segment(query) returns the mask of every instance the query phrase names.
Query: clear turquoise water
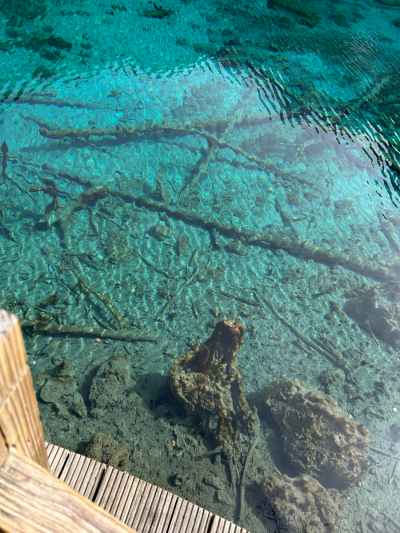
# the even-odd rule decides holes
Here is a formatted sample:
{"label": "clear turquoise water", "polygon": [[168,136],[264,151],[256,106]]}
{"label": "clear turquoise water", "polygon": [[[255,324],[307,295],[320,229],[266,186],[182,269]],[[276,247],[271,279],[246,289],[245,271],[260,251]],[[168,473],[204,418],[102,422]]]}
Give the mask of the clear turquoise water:
{"label": "clear turquoise water", "polygon": [[[26,344],[47,441],[83,453],[96,432],[110,437],[128,454],[123,468],[233,521],[238,521],[239,487],[230,479],[225,455],[194,460],[196,447],[212,450],[212,436],[199,433],[198,425],[185,425],[185,412],[159,398],[159,391],[174,360],[196,343],[209,338],[218,319],[236,319],[247,327],[246,339],[238,358],[248,403],[257,406],[261,422],[261,440],[246,480],[246,512],[240,525],[252,532],[277,530],[277,525],[260,513],[261,479],[277,470],[292,477],[297,474],[281,449],[280,435],[263,406],[263,389],[282,375],[297,378],[332,395],[346,413],[363,423],[371,432],[370,446],[364,452],[373,464],[387,458],[387,463],[367,471],[364,484],[345,491],[347,505],[338,520],[339,531],[394,531],[399,520],[397,462],[398,419],[400,406],[398,383],[399,355],[394,336],[346,312],[345,304],[381,282],[400,281],[399,188],[399,86],[400,4],[376,2],[229,2],[183,1],[98,3],[83,1],[71,2],[0,2],[0,143],[7,143],[0,195],[0,305],[17,313],[23,322]],[[136,378],[98,408],[89,393],[101,363],[122,352]],[[123,322],[131,332],[153,334],[155,342],[106,339],[96,342],[90,328],[120,330]],[[41,390],[48,376],[55,377],[64,358],[75,385],[50,397]],[[81,328],[79,333],[36,334],[30,320]],[[102,197],[67,210],[84,191],[96,185],[107,188]],[[301,342],[288,324],[336,357],[328,358]],[[254,290],[260,291],[285,320],[254,304]],[[399,328],[395,303],[384,300],[393,329]],[[350,376],[329,378],[344,362],[358,382],[358,390]],[[48,186],[57,197],[59,212],[48,207],[52,197],[34,189]],[[126,399],[133,390],[139,396],[143,417]],[[76,391],[85,404],[79,413],[70,406]],[[184,484],[176,483],[176,474],[188,476]],[[215,485],[206,477],[211,470]]]}

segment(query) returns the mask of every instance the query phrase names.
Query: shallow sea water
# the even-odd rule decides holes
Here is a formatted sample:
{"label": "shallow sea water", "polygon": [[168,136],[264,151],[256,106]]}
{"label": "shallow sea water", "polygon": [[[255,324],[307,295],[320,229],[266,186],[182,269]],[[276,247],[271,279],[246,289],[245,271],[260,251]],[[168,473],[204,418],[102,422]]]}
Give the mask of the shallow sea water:
{"label": "shallow sea water", "polygon": [[[343,411],[372,432],[364,454],[371,461],[363,482],[340,489],[344,507],[335,516],[337,532],[398,532],[400,476],[399,293],[400,283],[399,102],[400,3],[396,0],[319,2],[315,1],[223,2],[161,0],[114,3],[64,0],[57,2],[0,2],[0,140],[3,158],[0,192],[0,305],[20,316],[46,438],[49,442],[102,460],[177,494],[253,532],[331,532],[332,524],[286,524],[262,490],[262,479],[275,474],[294,478],[300,473],[284,450],[282,433],[264,402],[264,388],[283,376],[301,381],[333,397]],[[164,387],[173,363],[198,342],[205,342],[221,319],[242,322],[247,329],[237,361],[247,402],[258,409],[259,423],[256,436],[240,443],[249,449],[257,438],[243,476],[247,453],[235,456],[217,448],[215,425],[203,428]],[[384,282],[378,304],[364,293]],[[59,331],[39,332],[48,324],[59,326]],[[95,328],[106,330],[98,343]],[[349,311],[362,299],[356,315]]]}

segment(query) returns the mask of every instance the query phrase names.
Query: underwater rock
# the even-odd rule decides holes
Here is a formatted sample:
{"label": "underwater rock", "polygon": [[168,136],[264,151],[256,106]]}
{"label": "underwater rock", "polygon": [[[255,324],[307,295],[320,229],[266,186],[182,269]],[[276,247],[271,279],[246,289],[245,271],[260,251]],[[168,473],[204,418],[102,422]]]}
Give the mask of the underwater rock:
{"label": "underwater rock", "polygon": [[157,224],[157,225],[150,227],[150,228],[147,232],[149,235],[155,238],[160,241],[166,240],[168,238],[172,237],[173,233],[171,229],[165,225],[163,224]]}
{"label": "underwater rock", "polygon": [[82,417],[82,418],[86,418],[87,414],[87,409],[82,396],[80,393],[76,392],[75,391],[74,395],[66,398],[64,398],[67,408],[68,407],[75,413]]}
{"label": "underwater rock", "polygon": [[94,434],[85,451],[85,456],[114,467],[122,471],[129,458],[129,451],[107,435],[100,433]]}
{"label": "underwater rock", "polygon": [[357,297],[346,302],[344,310],[349,317],[355,320],[368,332],[372,331],[375,336],[392,345],[396,350],[400,350],[400,282],[390,281],[375,286],[369,289]]}
{"label": "underwater rock", "polygon": [[222,503],[226,505],[233,506],[235,505],[235,502],[232,496],[225,490],[217,490],[216,497],[218,503]]}
{"label": "underwater rock", "polygon": [[345,198],[340,200],[334,201],[334,206],[336,211],[340,212],[342,214],[351,214],[354,210],[356,207],[353,199],[347,199]]}
{"label": "underwater rock", "polygon": [[181,256],[187,253],[191,250],[191,245],[189,236],[186,233],[182,232],[179,236],[176,244],[177,250],[178,255]]}
{"label": "underwater rock", "polygon": [[119,260],[118,255],[118,250],[113,241],[108,241],[107,245],[104,250],[105,256],[107,259],[107,261],[113,264],[118,264]]}
{"label": "underwater rock", "polygon": [[396,443],[400,441],[400,424],[398,421],[390,426],[390,435],[393,441]]}
{"label": "underwater rock", "polygon": [[163,202],[167,204],[170,196],[169,190],[168,192],[166,188],[163,179],[164,175],[163,172],[157,172],[156,181],[156,187],[153,194]]}
{"label": "underwater rock", "polygon": [[[76,371],[74,367],[69,360],[64,357],[62,361],[57,370],[57,376],[63,378],[76,378]],[[59,343],[58,348],[59,350],[61,346]],[[49,346],[51,345],[53,341],[52,341]]]}
{"label": "underwater rock", "polygon": [[104,246],[104,253],[106,260],[112,264],[124,263],[130,260],[131,255],[126,238],[126,235],[116,231],[108,231],[106,244]]}
{"label": "underwater rock", "polygon": [[77,383],[71,378],[49,378],[46,383],[42,388],[40,392],[40,397],[44,402],[53,403],[57,410],[60,417],[67,419],[71,417],[70,410],[81,417],[86,419],[87,413],[87,409],[81,394],[75,391],[77,387]]}
{"label": "underwater rock", "polygon": [[62,402],[55,402],[53,405],[55,408],[57,412],[58,418],[62,418],[63,419],[68,420],[72,417],[66,405]]}
{"label": "underwater rock", "polygon": [[224,489],[224,482],[218,477],[210,473],[209,473],[202,479],[203,483],[207,485],[216,489],[220,490]]}
{"label": "underwater rock", "polygon": [[265,389],[265,402],[268,410],[279,427],[283,436],[284,449],[298,473],[311,475],[326,487],[344,489],[362,482],[366,471],[369,465],[369,461],[363,454],[365,447],[368,443],[370,432],[360,423],[352,419],[341,409],[333,398],[306,384],[297,379],[283,378],[274,382]]}
{"label": "underwater rock", "polygon": [[225,250],[230,253],[234,253],[240,255],[245,255],[247,251],[247,249],[245,245],[240,239],[235,239],[237,240],[232,241],[225,246]]}
{"label": "underwater rock", "polygon": [[92,408],[102,409],[117,405],[125,399],[127,395],[127,391],[131,388],[133,382],[131,365],[129,360],[124,354],[117,354],[112,357],[101,364],[97,373],[91,385],[89,398],[91,403]]}
{"label": "underwater rock", "polygon": [[34,379],[36,391],[41,387],[39,396],[44,402],[53,403],[57,410],[60,417],[67,419],[71,416],[69,409],[83,418],[87,417],[87,409],[82,396],[77,390],[78,385],[74,368],[68,360],[64,358],[57,371],[57,377],[51,377],[44,373],[38,374]]}
{"label": "underwater rock", "polygon": [[33,377],[33,385],[35,393],[37,393],[50,377],[46,372],[40,372],[40,373],[34,376]]}
{"label": "underwater rock", "polygon": [[229,320],[218,322],[211,337],[203,343],[198,343],[183,356],[174,362],[168,374],[168,380],[174,396],[183,403],[188,413],[200,415],[205,430],[211,431],[210,423],[212,419],[217,421],[217,426],[214,432],[219,444],[229,453],[236,438],[239,433],[248,438],[253,437],[258,423],[258,418],[256,408],[250,409],[242,389],[242,379],[238,369],[238,353],[244,337],[245,327],[239,322]]}
{"label": "underwater rock", "polygon": [[71,377],[50,377],[42,387],[40,391],[40,397],[44,402],[51,403],[57,403],[61,399],[67,396],[73,395],[77,389],[77,384],[75,380]]}
{"label": "underwater rock", "polygon": [[303,474],[294,478],[283,475],[273,475],[265,477],[262,483],[263,490],[267,500],[262,509],[265,517],[274,520],[278,531],[285,531],[289,533],[329,533],[333,531],[336,519],[344,507],[344,497],[335,489],[326,490],[320,483],[311,476]]}
{"label": "underwater rock", "polygon": [[338,393],[343,387],[345,383],[346,378],[346,374],[342,369],[338,368],[330,368],[323,371],[319,377],[319,379],[325,387],[328,394],[334,395]]}
{"label": "underwater rock", "polygon": [[46,244],[40,248],[44,255],[53,256],[58,256],[60,253],[60,248],[56,246],[50,246]]}
{"label": "underwater rock", "polygon": [[172,484],[176,486],[180,486],[184,484],[188,481],[189,477],[188,475],[179,473],[177,473],[173,476],[172,480]]}
{"label": "underwater rock", "polygon": [[165,346],[162,351],[162,353],[166,356],[171,358],[174,359],[177,357],[177,349],[171,346]]}

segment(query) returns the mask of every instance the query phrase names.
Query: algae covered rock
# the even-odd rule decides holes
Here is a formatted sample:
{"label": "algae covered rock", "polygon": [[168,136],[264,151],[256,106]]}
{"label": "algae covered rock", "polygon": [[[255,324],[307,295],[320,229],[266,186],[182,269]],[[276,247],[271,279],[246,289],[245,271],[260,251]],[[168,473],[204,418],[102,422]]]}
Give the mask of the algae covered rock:
{"label": "algae covered rock", "polygon": [[371,330],[377,337],[390,344],[398,351],[400,348],[400,282],[390,281],[375,286],[369,289],[356,298],[346,302],[344,309],[347,315],[355,320],[368,332]]}
{"label": "algae covered rock", "polygon": [[40,398],[47,403],[57,403],[59,400],[72,395],[76,392],[78,385],[74,368],[68,360],[65,357],[57,370],[57,377],[51,377],[44,373],[34,379],[39,387],[42,387],[40,391]]}
{"label": "algae covered rock", "polygon": [[122,470],[125,466],[129,458],[129,451],[107,435],[100,433],[94,434],[85,451],[86,456],[95,460]]}
{"label": "algae covered rock", "polygon": [[42,387],[40,391],[40,398],[45,402],[50,403],[54,403],[58,402],[62,398],[72,395],[76,392],[77,388],[77,382],[71,377],[53,377],[48,379]]}
{"label": "algae covered rock", "polygon": [[57,377],[51,377],[43,372],[35,377],[34,381],[37,391],[40,387],[40,399],[47,403],[53,403],[61,417],[66,419],[70,418],[71,414],[69,410],[83,418],[87,417],[87,409],[82,396],[77,390],[78,386],[74,368],[69,361],[64,358],[57,371]]}
{"label": "algae covered rock", "polygon": [[73,396],[68,396],[65,400],[66,405],[76,414],[77,414],[83,418],[86,418],[87,414],[87,408],[84,402],[83,398],[81,394],[77,392],[75,392]]}
{"label": "algae covered rock", "polygon": [[265,402],[268,410],[279,427],[282,433],[284,445],[284,449],[298,473],[311,475],[326,487],[333,487],[339,489],[347,488],[362,482],[366,471],[369,465],[369,461],[363,454],[365,447],[368,443],[370,433],[362,424],[350,418],[338,405],[333,398],[296,379],[282,378],[265,388]]}
{"label": "algae covered rock", "polygon": [[37,393],[50,377],[50,375],[45,372],[41,372],[33,376],[33,385],[35,393]]}
{"label": "algae covered rock", "polygon": [[160,241],[163,241],[173,236],[173,232],[172,231],[169,227],[161,223],[151,227],[150,228],[147,233],[153,237]]}
{"label": "algae covered rock", "polygon": [[344,505],[344,499],[337,489],[326,490],[317,480],[310,476],[304,474],[293,478],[283,475],[274,475],[264,478],[262,486],[266,499],[262,509],[265,517],[275,521],[278,531],[285,531],[289,533],[329,533],[333,531],[336,519],[343,509]]}
{"label": "algae covered rock", "polygon": [[245,245],[241,240],[237,239],[233,241],[232,241],[225,246],[225,250],[230,253],[234,253],[238,255],[245,255],[247,251],[247,249]]}
{"label": "algae covered rock", "polygon": [[[188,413],[200,416],[204,427],[208,431],[215,431],[215,435],[219,444],[229,451],[239,433],[244,436],[250,438],[254,435],[258,422],[256,408],[250,409],[242,389],[242,379],[238,369],[238,353],[243,341],[245,328],[241,323],[230,320],[218,322],[211,337],[203,343],[198,343],[182,357],[175,361],[170,370],[168,376],[171,389],[175,397],[183,403]],[[216,430],[211,430],[212,422],[216,422]]]}
{"label": "algae covered rock", "polygon": [[112,357],[101,364],[91,386],[89,398],[93,408],[102,409],[117,405],[125,399],[129,390],[132,386],[133,380],[131,367],[129,359],[124,354],[117,354]]}

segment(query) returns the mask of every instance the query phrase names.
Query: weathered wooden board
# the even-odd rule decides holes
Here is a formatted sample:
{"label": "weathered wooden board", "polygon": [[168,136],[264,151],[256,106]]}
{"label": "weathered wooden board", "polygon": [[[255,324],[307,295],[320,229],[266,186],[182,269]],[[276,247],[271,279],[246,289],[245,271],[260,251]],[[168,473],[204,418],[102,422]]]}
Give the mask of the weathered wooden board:
{"label": "weathered wooden board", "polygon": [[0,442],[0,462],[6,459],[7,451],[11,446],[17,449],[24,455],[32,459],[45,468],[49,469],[44,442],[44,437],[30,371],[27,362],[25,347],[18,318],[14,315],[0,309]]}
{"label": "weathered wooden board", "polygon": [[245,529],[240,528],[240,527],[221,518],[215,515],[212,520],[211,526],[208,533],[247,533]]}
{"label": "weathered wooden board", "polygon": [[0,468],[0,531],[10,533],[132,533],[132,530],[86,498],[83,497],[66,484],[62,482],[35,462],[11,447],[6,458]]}
{"label": "weathered wooden board", "polygon": [[111,467],[50,444],[46,444],[50,467],[52,472],[89,499],[126,525],[139,533],[247,533],[243,529],[171,493],[128,474]]}

